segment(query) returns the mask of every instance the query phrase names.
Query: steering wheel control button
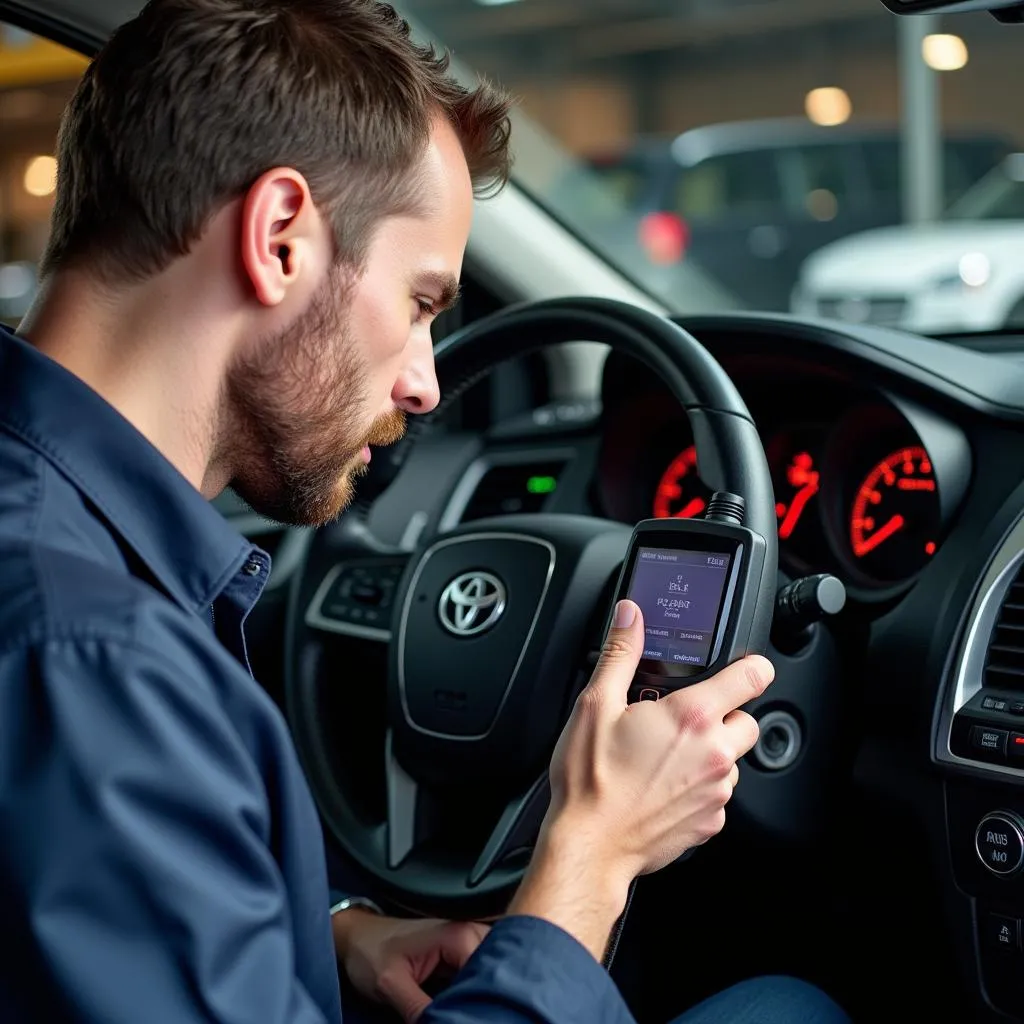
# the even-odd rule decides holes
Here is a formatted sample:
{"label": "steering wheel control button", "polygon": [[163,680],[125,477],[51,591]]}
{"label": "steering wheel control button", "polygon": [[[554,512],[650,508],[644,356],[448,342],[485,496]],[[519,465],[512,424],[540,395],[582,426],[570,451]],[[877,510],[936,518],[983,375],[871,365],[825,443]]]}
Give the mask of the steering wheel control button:
{"label": "steering wheel control button", "polygon": [[994,951],[1012,954],[1021,953],[1021,923],[1019,919],[996,913],[988,912],[981,918],[981,939],[984,946]]}
{"label": "steering wheel control button", "polygon": [[351,595],[353,600],[358,603],[368,605],[380,605],[384,598],[384,589],[378,584],[371,581],[362,581],[354,583],[351,591]]}
{"label": "steering wheel control button", "polygon": [[1024,822],[1016,813],[1009,811],[996,811],[985,816],[978,825],[975,836],[975,848],[978,856],[984,866],[995,875],[1002,877],[1008,877],[1017,873],[1024,864]]}
{"label": "steering wheel control button", "polygon": [[779,771],[789,767],[796,761],[802,748],[803,737],[801,728],[796,718],[786,710],[773,710],[758,719],[759,737],[750,754],[757,765],[768,771]]}
{"label": "steering wheel control button", "polygon": [[325,580],[326,589],[318,605],[315,599],[311,609],[316,618],[328,623],[380,626],[386,625],[390,619],[397,585],[405,566],[404,561],[376,561],[338,565]]}
{"label": "steering wheel control button", "polygon": [[1001,757],[1005,756],[1007,748],[1008,732],[1003,729],[995,729],[983,726],[972,726],[970,736],[970,743],[973,748],[990,756]]}

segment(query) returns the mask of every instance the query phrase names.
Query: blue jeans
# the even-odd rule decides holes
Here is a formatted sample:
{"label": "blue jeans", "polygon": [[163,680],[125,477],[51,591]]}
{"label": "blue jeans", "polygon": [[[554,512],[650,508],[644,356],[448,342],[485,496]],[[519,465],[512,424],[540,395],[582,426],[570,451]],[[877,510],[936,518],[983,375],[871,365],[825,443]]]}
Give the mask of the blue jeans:
{"label": "blue jeans", "polygon": [[676,1019],[672,1024],[788,1024],[795,1021],[801,1024],[849,1024],[850,1017],[821,990],[799,979],[785,976],[763,976],[741,982],[705,1000]]}
{"label": "blue jeans", "polygon": [[[675,1019],[671,1024],[851,1024],[848,1015],[821,990],[801,980],[785,976],[763,976],[741,982],[705,1000]],[[363,1001],[344,986],[344,1024],[397,1024],[399,1015]]]}

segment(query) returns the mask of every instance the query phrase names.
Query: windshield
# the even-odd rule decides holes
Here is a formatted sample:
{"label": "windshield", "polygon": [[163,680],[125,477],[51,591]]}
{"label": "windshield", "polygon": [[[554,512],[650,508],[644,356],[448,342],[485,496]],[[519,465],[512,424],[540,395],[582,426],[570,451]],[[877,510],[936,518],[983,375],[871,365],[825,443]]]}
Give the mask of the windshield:
{"label": "windshield", "polygon": [[[858,319],[928,333],[1024,328],[1024,262],[1006,254],[1024,250],[1005,234],[1024,230],[1024,142],[1019,133],[1022,102],[1015,86],[1021,35],[984,14],[896,19],[876,0],[405,0],[399,4],[419,34],[451,50],[461,74],[496,78],[517,98],[513,140],[516,183],[595,250],[671,309],[684,313],[750,309]],[[33,296],[37,261],[47,236],[55,184],[54,141],[61,113],[86,63],[81,57],[21,30],[0,25],[0,129],[4,134],[0,173],[0,321],[17,322]],[[977,272],[958,279],[961,266],[991,268],[980,284]],[[1004,248],[992,250],[995,227],[1003,232]],[[917,228],[933,221],[926,240]]]}
{"label": "windshield", "polygon": [[[986,14],[896,19],[876,0],[594,0],[407,0],[401,5],[425,35],[450,48],[463,67],[505,84],[519,101],[514,141],[516,182],[589,244],[672,309],[683,312],[753,309],[835,316],[848,289],[859,299],[881,296],[908,301],[858,305],[879,322],[935,333],[961,327],[954,304],[915,320],[912,285],[867,266],[844,285],[842,275],[815,276],[816,268],[841,256],[843,244],[877,235],[879,250],[902,254],[901,232],[911,236],[920,222],[1017,217],[1024,203],[1020,181],[1008,178],[1003,160],[1020,147],[1021,99],[1012,86],[1022,41]],[[974,316],[970,323],[1000,328],[1024,293],[1024,275],[1016,297],[1002,296],[987,319]]]}

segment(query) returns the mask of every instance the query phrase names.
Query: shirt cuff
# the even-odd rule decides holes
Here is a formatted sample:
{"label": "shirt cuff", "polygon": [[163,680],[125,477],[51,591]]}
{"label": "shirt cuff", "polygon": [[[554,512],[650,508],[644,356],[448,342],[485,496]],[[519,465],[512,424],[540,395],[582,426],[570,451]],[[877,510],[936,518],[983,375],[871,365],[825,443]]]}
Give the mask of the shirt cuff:
{"label": "shirt cuff", "polygon": [[478,1019],[472,1013],[479,1011],[480,1019],[502,1024],[516,1024],[527,1021],[548,1024],[635,1024],[634,1019],[608,973],[573,936],[542,918],[520,915],[499,919],[451,986],[438,995],[423,1018],[425,1024]]}

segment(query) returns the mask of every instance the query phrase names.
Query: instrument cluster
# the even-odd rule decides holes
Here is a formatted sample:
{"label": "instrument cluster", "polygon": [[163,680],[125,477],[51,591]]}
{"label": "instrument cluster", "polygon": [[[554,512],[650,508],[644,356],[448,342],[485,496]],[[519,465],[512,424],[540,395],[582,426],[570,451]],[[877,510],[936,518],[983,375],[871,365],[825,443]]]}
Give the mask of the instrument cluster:
{"label": "instrument cluster", "polygon": [[[901,589],[913,581],[938,553],[968,484],[970,459],[965,437],[935,414],[903,400],[829,378],[791,376],[775,382],[760,371],[746,375],[738,367],[731,373],[758,426],[773,479],[781,568],[792,576],[831,571],[845,582],[852,593],[869,599]],[[658,382],[608,396],[596,496],[604,514],[628,522],[644,518],[701,516],[711,492],[703,479],[687,418]]]}

